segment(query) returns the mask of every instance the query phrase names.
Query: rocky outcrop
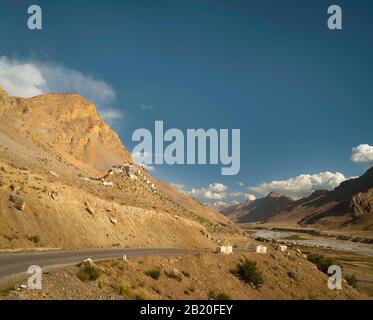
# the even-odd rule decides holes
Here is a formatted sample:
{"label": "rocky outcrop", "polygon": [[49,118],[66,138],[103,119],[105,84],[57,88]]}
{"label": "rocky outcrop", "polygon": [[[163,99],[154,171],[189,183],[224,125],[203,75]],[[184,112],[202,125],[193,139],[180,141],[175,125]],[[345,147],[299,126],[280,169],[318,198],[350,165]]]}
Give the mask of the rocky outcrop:
{"label": "rocky outcrop", "polygon": [[122,144],[118,136],[100,117],[94,105],[90,102],[77,94],[60,94],[54,93],[46,94],[27,99],[15,98],[9,97],[4,90],[0,88],[0,118],[4,118],[10,120],[20,132],[25,133],[35,140],[47,147],[51,147],[55,150],[73,157],[82,162],[90,165],[94,168],[101,171],[105,171],[115,164],[127,162],[131,162],[131,157]]}
{"label": "rocky outcrop", "polygon": [[8,96],[6,91],[1,87],[3,86],[0,86],[0,99],[4,97]]}
{"label": "rocky outcrop", "polygon": [[359,193],[351,199],[349,206],[351,213],[354,218],[359,218],[365,216],[369,214],[373,214],[373,188],[368,191],[363,193]]}
{"label": "rocky outcrop", "polygon": [[12,203],[14,207],[20,211],[23,211],[25,208],[26,204],[24,200],[20,197],[16,195],[11,195],[9,199]]}

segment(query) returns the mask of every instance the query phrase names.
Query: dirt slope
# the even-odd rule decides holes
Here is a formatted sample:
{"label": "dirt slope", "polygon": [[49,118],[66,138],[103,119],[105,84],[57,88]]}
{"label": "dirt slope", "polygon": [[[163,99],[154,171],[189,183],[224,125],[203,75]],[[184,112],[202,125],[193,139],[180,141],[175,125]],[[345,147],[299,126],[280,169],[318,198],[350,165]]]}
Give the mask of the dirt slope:
{"label": "dirt slope", "polygon": [[[342,290],[330,290],[327,285],[327,276],[321,272],[312,264],[303,258],[297,257],[293,251],[288,254],[272,250],[271,255],[263,255],[252,252],[228,256],[209,254],[144,257],[131,258],[126,262],[118,260],[98,263],[98,267],[104,271],[101,277],[95,281],[82,282],[77,276],[80,267],[73,267],[48,274],[43,277],[43,290],[3,290],[3,299],[107,299],[111,300],[124,299],[140,299],[147,300],[152,299],[171,300],[190,299],[197,300],[222,299],[246,300],[281,299],[299,300],[312,299],[336,299],[340,300],[361,299],[368,299],[368,297],[354,289],[344,282]],[[244,282],[231,272],[245,257],[257,262],[257,269],[262,275],[264,282],[262,288],[255,288],[251,285]],[[153,272],[154,278],[151,277],[149,272]]]}

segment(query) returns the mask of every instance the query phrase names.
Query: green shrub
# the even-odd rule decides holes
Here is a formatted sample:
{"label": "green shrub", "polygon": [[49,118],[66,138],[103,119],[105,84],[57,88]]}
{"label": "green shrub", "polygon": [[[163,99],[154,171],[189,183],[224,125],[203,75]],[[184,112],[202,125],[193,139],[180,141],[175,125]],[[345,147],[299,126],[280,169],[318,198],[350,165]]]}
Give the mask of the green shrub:
{"label": "green shrub", "polygon": [[153,279],[157,280],[159,279],[161,274],[160,270],[156,269],[152,270],[151,270],[144,272],[145,274],[146,275],[152,278]]}
{"label": "green shrub", "polygon": [[93,281],[97,280],[101,276],[102,272],[100,269],[94,266],[87,266],[89,265],[82,267],[79,271],[77,275],[80,280],[84,282],[89,281]]}
{"label": "green shrub", "polygon": [[268,240],[266,238],[262,237],[256,237],[255,240],[261,242],[268,242]]}
{"label": "green shrub", "polygon": [[145,290],[141,292],[140,292],[135,296],[135,300],[152,300],[152,296],[146,291]]}
{"label": "green shrub", "polygon": [[221,292],[217,293],[214,291],[210,291],[208,296],[209,300],[231,300],[231,298],[228,294],[224,293]]}
{"label": "green shrub", "polygon": [[129,287],[125,286],[120,286],[119,289],[119,294],[124,297],[128,297],[127,298],[130,296],[131,290]]}
{"label": "green shrub", "polygon": [[256,261],[245,258],[245,259],[242,263],[238,264],[236,270],[234,270],[234,274],[240,278],[242,280],[247,283],[251,284],[257,288],[259,288],[264,284],[264,280],[262,274],[258,269]]}
{"label": "green shrub", "polygon": [[357,279],[355,275],[355,274],[350,275],[352,276],[346,276],[345,280],[346,280],[348,284],[354,288],[358,288]]}
{"label": "green shrub", "polygon": [[309,261],[315,264],[320,271],[326,274],[328,274],[328,268],[333,265],[336,265],[337,263],[331,259],[329,258],[327,258],[319,254],[311,254],[307,257]]}

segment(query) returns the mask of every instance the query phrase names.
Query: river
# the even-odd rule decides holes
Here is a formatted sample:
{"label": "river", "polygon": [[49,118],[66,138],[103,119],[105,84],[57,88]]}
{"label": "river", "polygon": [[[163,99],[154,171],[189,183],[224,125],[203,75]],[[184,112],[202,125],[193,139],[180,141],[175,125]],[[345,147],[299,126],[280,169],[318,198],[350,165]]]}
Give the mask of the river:
{"label": "river", "polygon": [[270,240],[278,240],[284,242],[305,246],[326,248],[330,249],[350,251],[367,255],[373,256],[373,245],[371,244],[356,243],[348,241],[331,240],[329,239],[317,237],[303,240],[293,240],[283,239],[285,238],[296,235],[306,239],[305,233],[299,233],[287,231],[276,231],[261,229],[251,229],[246,231],[253,236],[257,237],[261,237]]}

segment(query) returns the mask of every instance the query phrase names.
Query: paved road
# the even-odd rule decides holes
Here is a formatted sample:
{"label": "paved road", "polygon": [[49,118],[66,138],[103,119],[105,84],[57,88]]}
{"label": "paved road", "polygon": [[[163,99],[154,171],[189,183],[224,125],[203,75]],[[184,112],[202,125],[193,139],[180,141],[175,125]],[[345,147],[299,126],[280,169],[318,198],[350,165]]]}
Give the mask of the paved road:
{"label": "paved road", "polygon": [[29,266],[34,265],[40,266],[45,271],[58,267],[73,265],[77,264],[88,258],[91,258],[95,261],[100,261],[121,258],[125,255],[128,257],[135,256],[169,255],[204,252],[201,250],[170,248],[141,248],[139,249],[96,249],[73,251],[54,251],[36,252],[10,253],[0,254],[0,284],[22,277],[26,274]]}

